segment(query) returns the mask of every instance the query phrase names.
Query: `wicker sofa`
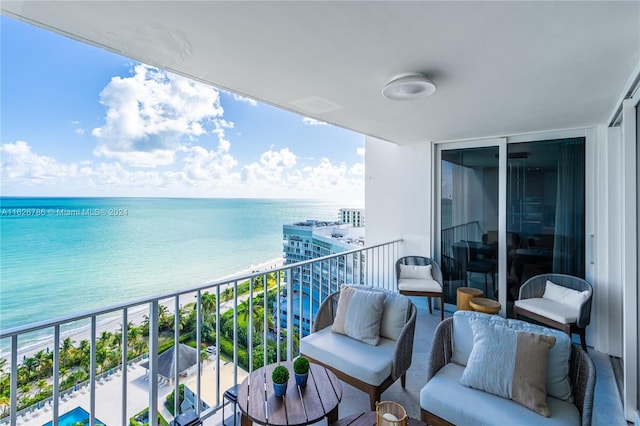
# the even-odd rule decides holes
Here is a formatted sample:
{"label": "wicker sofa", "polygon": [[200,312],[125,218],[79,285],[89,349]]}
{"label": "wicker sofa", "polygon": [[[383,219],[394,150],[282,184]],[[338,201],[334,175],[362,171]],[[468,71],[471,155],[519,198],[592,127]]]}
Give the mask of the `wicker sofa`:
{"label": "wicker sofa", "polygon": [[[565,355],[569,365],[564,367],[568,375],[569,400],[563,400],[546,394],[546,402],[550,410],[550,417],[545,417],[511,400],[460,384],[460,379],[466,366],[458,364],[465,362],[458,360],[469,354],[473,347],[473,337],[469,328],[465,329],[465,322],[472,316],[485,314],[458,312],[453,316],[440,323],[435,332],[428,367],[427,382],[420,394],[421,420],[429,425],[475,424],[492,425],[516,424],[521,425],[575,425],[590,426],[591,422],[595,381],[595,368],[592,361],[584,350],[568,341]],[[500,317],[494,317],[499,322],[512,324],[518,327],[522,321],[504,319]],[[531,331],[531,327],[543,327],[525,323],[525,330]],[[552,357],[549,351],[549,369]],[[562,350],[562,346],[558,345],[556,351]],[[563,367],[560,363],[552,367]],[[551,330],[558,333],[563,334],[557,330]]]}
{"label": "wicker sofa", "polygon": [[[396,300],[406,300],[401,328],[396,339],[381,337],[379,343],[374,346],[332,331],[332,326],[336,317],[340,292],[331,293],[322,303],[315,318],[311,334],[300,340],[300,353],[310,360],[333,371],[339,379],[369,394],[371,410],[375,410],[375,403],[380,400],[381,394],[400,377],[403,388],[406,382],[406,372],[410,367],[412,359],[415,324],[417,313],[416,307],[406,296],[373,287],[356,286],[361,289],[385,293],[387,297],[386,301]],[[392,304],[386,302],[383,315],[391,309]]]}

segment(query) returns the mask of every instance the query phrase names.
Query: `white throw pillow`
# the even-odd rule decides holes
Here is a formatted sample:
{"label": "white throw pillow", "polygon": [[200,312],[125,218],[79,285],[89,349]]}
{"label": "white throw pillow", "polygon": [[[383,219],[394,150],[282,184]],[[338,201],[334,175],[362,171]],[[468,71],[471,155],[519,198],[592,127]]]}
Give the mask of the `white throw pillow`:
{"label": "white throw pillow", "polygon": [[582,305],[587,299],[589,295],[589,291],[579,291],[558,285],[548,280],[546,282],[545,291],[542,297],[545,299],[553,300],[559,303],[575,307]]}
{"label": "white throw pillow", "polygon": [[400,278],[419,279],[429,280],[433,280],[431,271],[432,269],[432,265],[408,265],[400,264]]}
{"label": "white throw pillow", "polygon": [[379,291],[370,291],[362,290],[343,284],[341,288],[336,314],[332,328],[332,332],[343,334],[373,346],[378,345],[380,338],[380,325],[386,297],[386,293]]}

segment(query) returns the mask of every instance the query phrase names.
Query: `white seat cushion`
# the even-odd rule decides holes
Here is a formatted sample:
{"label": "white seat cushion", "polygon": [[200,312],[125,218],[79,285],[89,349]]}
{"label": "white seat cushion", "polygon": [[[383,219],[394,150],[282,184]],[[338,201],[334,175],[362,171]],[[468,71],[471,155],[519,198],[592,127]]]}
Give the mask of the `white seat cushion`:
{"label": "white seat cushion", "polygon": [[300,342],[300,353],[341,371],[366,383],[376,386],[380,385],[391,373],[396,341],[381,337],[378,345],[374,347],[342,334],[333,333],[330,326],[311,334],[303,338]]}
{"label": "white seat cushion", "polygon": [[439,370],[436,374],[423,388],[420,393],[420,407],[456,425],[580,425],[580,415],[576,405],[548,396],[546,399],[551,415],[548,419],[513,401],[475,389],[462,386],[459,382],[465,367],[454,363],[449,363]]}
{"label": "white seat cushion", "polygon": [[579,310],[579,306],[566,305],[550,299],[542,298],[529,298],[527,299],[522,299],[515,302],[515,306],[525,309],[531,312],[545,317],[563,324],[569,324],[577,321]]}
{"label": "white seat cushion", "polygon": [[406,278],[402,278],[398,280],[398,289],[401,291],[409,291],[432,292],[442,292],[442,288],[438,282],[434,280],[420,279]]}

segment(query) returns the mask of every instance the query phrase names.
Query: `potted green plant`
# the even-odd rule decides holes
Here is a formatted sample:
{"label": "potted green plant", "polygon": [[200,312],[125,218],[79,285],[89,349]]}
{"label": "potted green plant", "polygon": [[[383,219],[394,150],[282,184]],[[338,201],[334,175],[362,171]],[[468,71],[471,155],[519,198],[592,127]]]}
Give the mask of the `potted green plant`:
{"label": "potted green plant", "polygon": [[294,360],[293,367],[296,383],[299,386],[306,386],[307,379],[310,366],[307,358],[303,356],[299,356]]}
{"label": "potted green plant", "polygon": [[274,392],[276,396],[284,396],[286,392],[287,387],[287,383],[289,379],[289,372],[287,368],[282,365],[277,365],[274,369],[272,373],[272,379],[274,386]]}

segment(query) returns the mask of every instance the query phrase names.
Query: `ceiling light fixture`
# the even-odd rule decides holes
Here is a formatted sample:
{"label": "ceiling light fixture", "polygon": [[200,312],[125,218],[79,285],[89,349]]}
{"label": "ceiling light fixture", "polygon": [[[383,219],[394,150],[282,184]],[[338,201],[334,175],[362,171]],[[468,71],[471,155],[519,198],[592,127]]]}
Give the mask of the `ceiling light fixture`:
{"label": "ceiling light fixture", "polygon": [[426,97],[432,95],[436,90],[436,85],[428,79],[425,75],[418,73],[405,73],[395,77],[386,85],[382,91],[383,96],[391,100],[411,100]]}

